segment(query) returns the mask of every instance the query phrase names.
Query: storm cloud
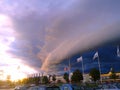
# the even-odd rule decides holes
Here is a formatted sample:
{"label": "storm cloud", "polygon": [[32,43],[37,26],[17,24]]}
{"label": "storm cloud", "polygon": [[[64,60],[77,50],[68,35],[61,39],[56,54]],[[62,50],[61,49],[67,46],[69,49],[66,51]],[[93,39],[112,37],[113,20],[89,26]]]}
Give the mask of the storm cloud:
{"label": "storm cloud", "polygon": [[[58,0],[55,1],[51,0],[20,0],[18,1],[14,0],[10,1],[4,0],[5,1],[0,1],[0,15],[8,16],[9,17],[12,24],[11,30],[14,31],[14,34],[10,36],[14,36],[15,40],[10,43],[9,48],[6,52],[11,54],[13,58],[17,58],[21,59],[23,63],[27,64],[32,67],[38,70],[41,70],[50,71],[51,67],[52,69],[56,67],[54,65],[59,63],[66,58],[67,58],[79,52],[80,53],[87,50],[94,48],[94,47],[102,45],[102,44],[112,42],[120,39],[120,10],[119,12],[120,5],[120,1],[118,0],[115,1],[111,0],[105,0],[107,1],[101,0],[65,0],[67,1],[62,0],[58,1]],[[5,31],[1,31],[2,27],[0,31],[0,32],[4,32]]]}

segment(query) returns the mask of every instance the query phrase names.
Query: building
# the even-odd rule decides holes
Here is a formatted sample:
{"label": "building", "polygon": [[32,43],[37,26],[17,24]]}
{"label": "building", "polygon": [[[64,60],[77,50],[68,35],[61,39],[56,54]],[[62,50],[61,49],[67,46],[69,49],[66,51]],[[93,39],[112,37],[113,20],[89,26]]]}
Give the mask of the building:
{"label": "building", "polygon": [[[113,73],[111,71],[105,74],[101,74],[102,81],[104,82],[109,81],[107,82],[111,81],[114,81],[114,79],[110,79],[110,75]],[[116,72],[118,73],[114,73],[119,77],[115,80],[117,81],[120,81],[120,72]]]}

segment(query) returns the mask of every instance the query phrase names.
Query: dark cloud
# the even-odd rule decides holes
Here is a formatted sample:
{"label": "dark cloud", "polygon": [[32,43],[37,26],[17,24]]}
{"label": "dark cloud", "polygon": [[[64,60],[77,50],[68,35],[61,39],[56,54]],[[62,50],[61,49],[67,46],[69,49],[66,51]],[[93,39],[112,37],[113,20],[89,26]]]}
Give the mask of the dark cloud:
{"label": "dark cloud", "polygon": [[[117,53],[117,45],[104,45],[106,46],[102,46],[98,48],[95,50],[90,51],[77,55],[74,56],[70,58],[72,67],[71,68],[72,72],[73,71],[76,69],[80,69],[82,72],[82,66],[81,62],[77,63],[77,58],[80,58],[78,57],[83,56],[83,61],[85,73],[87,73],[91,70],[90,69],[94,68],[98,68],[98,61],[97,59],[93,60],[93,57],[96,51],[98,51],[99,55],[100,62],[101,66],[102,73],[106,73],[109,72],[110,68],[113,67],[116,72],[120,71],[119,67],[120,63],[119,60],[120,62],[120,57],[118,57],[116,51]],[[63,61],[61,66],[64,65],[62,66],[66,65],[70,65],[68,64],[69,60],[68,59],[64,61]],[[62,67],[60,70],[62,71]]]}

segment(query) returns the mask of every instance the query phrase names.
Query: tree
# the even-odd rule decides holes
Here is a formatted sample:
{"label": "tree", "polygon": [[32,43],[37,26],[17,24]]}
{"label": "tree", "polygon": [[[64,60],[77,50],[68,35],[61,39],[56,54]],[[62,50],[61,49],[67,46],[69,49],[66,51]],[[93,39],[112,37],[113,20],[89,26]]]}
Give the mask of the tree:
{"label": "tree", "polygon": [[40,77],[36,77],[34,78],[35,80],[35,84],[38,85],[40,81]]}
{"label": "tree", "polygon": [[55,83],[56,79],[56,75],[53,75],[52,78],[52,79]]}
{"label": "tree", "polygon": [[112,79],[116,80],[118,77],[115,72],[113,68],[111,71],[110,79]]}
{"label": "tree", "polygon": [[44,84],[48,84],[49,82],[48,77],[47,76],[43,76],[42,81]]}
{"label": "tree", "polygon": [[79,83],[82,79],[83,81],[83,76],[81,72],[80,73],[80,69],[79,71],[78,69],[74,71],[72,77],[71,76],[71,81],[75,83]]}
{"label": "tree", "polygon": [[7,75],[7,83],[10,84],[11,82],[11,76],[9,75]]}
{"label": "tree", "polygon": [[100,80],[100,74],[99,70],[95,69],[97,68],[92,68],[94,69],[91,69],[89,75],[92,77],[93,81],[97,82],[95,81]]}
{"label": "tree", "polygon": [[63,79],[64,78],[65,79],[68,84],[69,82],[69,74],[68,73],[64,73]]}

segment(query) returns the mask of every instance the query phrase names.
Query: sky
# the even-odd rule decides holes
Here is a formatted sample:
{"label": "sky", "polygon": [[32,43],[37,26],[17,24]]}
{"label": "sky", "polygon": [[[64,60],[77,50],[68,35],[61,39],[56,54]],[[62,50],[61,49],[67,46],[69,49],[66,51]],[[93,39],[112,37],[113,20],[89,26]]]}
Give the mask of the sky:
{"label": "sky", "polygon": [[[111,67],[111,60],[115,61],[118,66],[120,58],[116,56],[116,45],[119,44],[120,38],[120,9],[119,11],[120,5],[120,0],[114,0],[116,1],[110,0],[0,0],[0,71],[3,72],[6,76],[10,74],[13,79],[15,79],[12,72],[20,74],[21,78],[26,76],[28,74],[36,73],[41,72],[62,73],[64,72],[63,69],[67,64],[69,57],[72,63],[77,62],[75,61],[80,55],[84,56],[85,65],[88,65],[92,68],[92,66],[97,66],[96,62],[93,62],[91,57],[93,56],[96,50],[100,51],[100,55],[103,55],[102,58],[103,67],[107,65],[109,66],[103,69],[106,71]],[[72,68],[74,69],[80,67],[80,64],[78,64]],[[85,66],[87,71],[89,69]]]}

